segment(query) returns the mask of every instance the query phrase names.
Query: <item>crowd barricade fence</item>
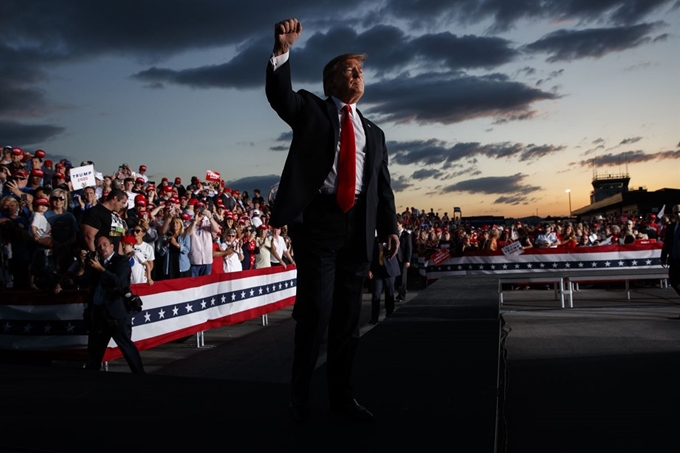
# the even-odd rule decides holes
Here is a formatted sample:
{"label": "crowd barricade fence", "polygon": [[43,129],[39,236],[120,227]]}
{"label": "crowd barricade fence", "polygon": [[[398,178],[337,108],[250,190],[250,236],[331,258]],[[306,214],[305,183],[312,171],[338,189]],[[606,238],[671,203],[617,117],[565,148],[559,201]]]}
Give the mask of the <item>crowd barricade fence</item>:
{"label": "crowd barricade fence", "polygon": [[[294,304],[297,284],[297,269],[290,265],[285,269],[281,266],[230,273],[159,281],[153,285],[141,284],[131,286],[132,293],[142,297],[143,309],[133,317],[132,339],[140,350],[146,350],[168,342],[198,334],[204,331],[261,317],[265,326],[267,314]],[[71,290],[56,294],[46,291],[4,291],[0,303],[0,357],[78,360],[84,359],[87,345],[87,329],[83,317],[88,295],[86,291]],[[104,356],[105,362],[122,356],[112,339]]]}

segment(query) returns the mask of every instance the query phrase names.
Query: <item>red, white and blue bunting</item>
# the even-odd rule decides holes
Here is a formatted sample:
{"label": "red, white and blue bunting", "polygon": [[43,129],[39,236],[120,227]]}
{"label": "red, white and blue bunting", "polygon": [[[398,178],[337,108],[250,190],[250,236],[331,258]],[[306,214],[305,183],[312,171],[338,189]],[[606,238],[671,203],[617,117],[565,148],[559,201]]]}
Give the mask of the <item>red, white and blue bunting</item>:
{"label": "red, white and blue bunting", "polygon": [[445,276],[484,275],[507,274],[533,272],[576,271],[580,269],[624,269],[628,271],[632,268],[661,268],[660,257],[661,243],[641,244],[568,248],[564,247],[552,248],[533,248],[525,250],[523,254],[508,258],[501,251],[489,252],[470,252],[463,255],[454,255],[444,262],[438,265],[420,258],[419,274],[430,280],[441,278]]}
{"label": "red, white and blue bunting", "polygon": [[[132,338],[140,350],[146,349],[202,331],[255,318],[293,304],[295,300],[297,277],[297,270],[291,266],[286,269],[279,266],[270,268],[192,278],[184,278],[158,282],[152,286],[144,285],[132,285],[131,290],[143,299],[143,310],[134,316]],[[5,292],[0,307],[0,350],[21,351],[83,352],[87,343],[87,330],[83,320],[83,313],[85,306],[85,293],[81,291],[65,291],[58,295],[45,292]],[[120,357],[120,353],[112,339],[104,359],[109,360]]]}

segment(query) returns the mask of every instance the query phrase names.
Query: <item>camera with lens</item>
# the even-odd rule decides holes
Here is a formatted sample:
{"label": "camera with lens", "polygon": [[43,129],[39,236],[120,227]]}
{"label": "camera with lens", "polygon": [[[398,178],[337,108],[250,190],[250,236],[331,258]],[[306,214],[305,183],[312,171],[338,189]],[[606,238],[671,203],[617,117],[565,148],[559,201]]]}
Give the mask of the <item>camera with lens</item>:
{"label": "camera with lens", "polygon": [[137,313],[141,312],[143,304],[142,300],[139,296],[135,295],[130,292],[125,294],[125,305],[128,311],[133,313]]}
{"label": "camera with lens", "polygon": [[85,257],[86,261],[95,260],[97,259],[97,252],[95,251],[88,251]]}

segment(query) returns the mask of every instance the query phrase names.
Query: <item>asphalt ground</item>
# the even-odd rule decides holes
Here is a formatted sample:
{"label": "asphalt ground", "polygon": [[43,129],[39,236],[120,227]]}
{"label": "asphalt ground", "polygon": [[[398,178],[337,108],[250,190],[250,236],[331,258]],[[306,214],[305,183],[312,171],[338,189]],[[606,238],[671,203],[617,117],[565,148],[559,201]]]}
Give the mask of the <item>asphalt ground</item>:
{"label": "asphalt ground", "polygon": [[507,452],[563,452],[586,451],[629,452],[670,452],[679,450],[677,434],[680,423],[680,318],[680,299],[672,289],[663,289],[653,286],[634,288],[629,302],[622,284],[612,284],[607,288],[603,285],[575,293],[575,309],[558,309],[559,302],[552,300],[552,291],[522,291],[506,291],[502,314],[510,330],[506,343],[507,356],[506,395],[502,422],[506,436],[502,444]]}
{"label": "asphalt ground", "polygon": [[[291,422],[287,407],[294,326],[290,307],[268,315],[269,325],[263,327],[260,319],[205,332],[205,347],[198,348],[194,337],[141,352],[149,376],[131,375],[123,359],[109,362],[109,373],[85,373],[80,364],[60,362],[48,367],[0,364],[3,383],[0,389],[0,452],[159,451],[240,451],[248,448],[257,451],[433,451],[437,450],[530,452],[593,451],[676,451],[675,435],[679,421],[680,322],[670,318],[680,316],[680,300],[672,290],[650,286],[635,288],[629,302],[621,286],[587,288],[575,295],[576,309],[560,309],[550,290],[504,291],[505,304],[500,308],[507,335],[501,349],[500,411],[496,414],[499,326],[489,302],[495,295],[495,286],[486,281],[481,295],[478,285],[484,280],[440,281],[419,292],[411,292],[392,317],[375,326],[369,326],[370,296],[365,294],[362,318],[362,345],[357,357],[353,381],[357,398],[377,416],[373,424],[358,425],[330,415],[325,390],[325,364],[321,356],[313,384],[312,421],[302,425]],[[476,309],[486,299],[484,311]]]}

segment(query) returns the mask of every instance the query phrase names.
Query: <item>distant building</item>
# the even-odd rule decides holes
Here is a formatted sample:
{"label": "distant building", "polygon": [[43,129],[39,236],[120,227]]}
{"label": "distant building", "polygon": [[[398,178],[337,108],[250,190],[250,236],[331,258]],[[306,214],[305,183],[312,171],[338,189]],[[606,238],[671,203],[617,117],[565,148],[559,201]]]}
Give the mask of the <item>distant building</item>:
{"label": "distant building", "polygon": [[573,211],[572,215],[579,220],[591,220],[600,217],[607,218],[611,217],[618,218],[624,218],[643,217],[650,213],[657,214],[664,204],[668,207],[680,203],[680,189],[664,188],[650,193],[645,187],[640,187],[636,190],[630,190],[628,186],[630,179],[627,173],[617,175],[595,176],[592,183],[594,189],[591,195],[591,204]]}
{"label": "distant building", "polygon": [[615,174],[599,175],[596,173],[592,179],[593,190],[590,197],[591,204],[599,202],[618,194],[629,192],[629,187],[630,177],[628,173],[622,174]]}

